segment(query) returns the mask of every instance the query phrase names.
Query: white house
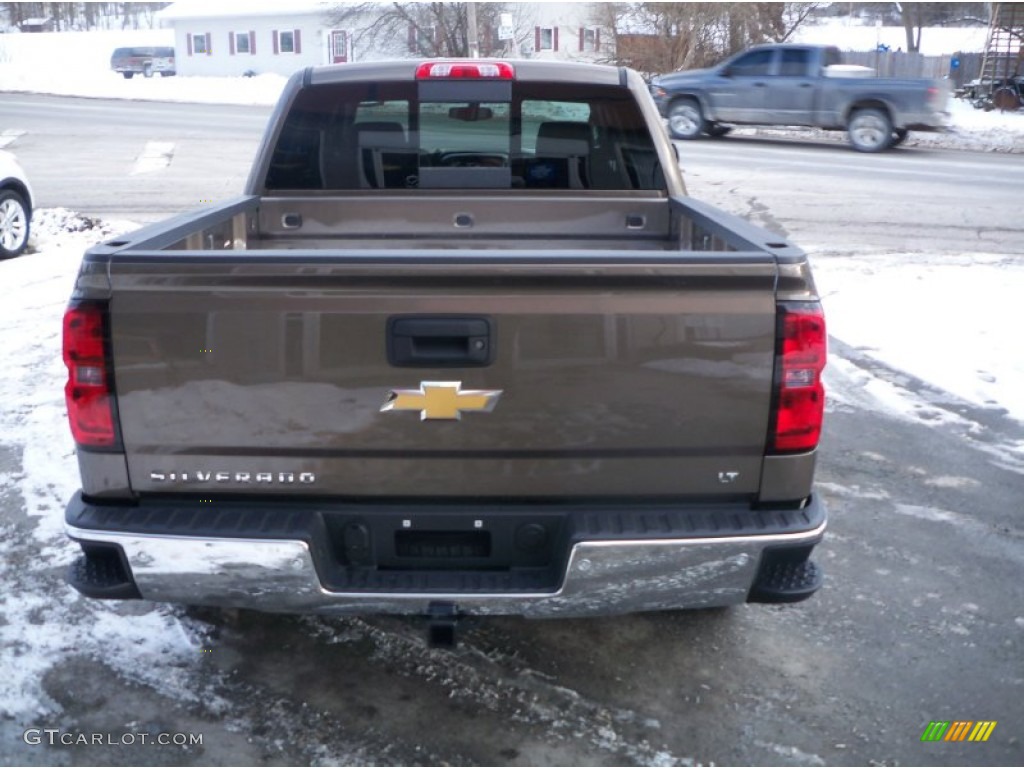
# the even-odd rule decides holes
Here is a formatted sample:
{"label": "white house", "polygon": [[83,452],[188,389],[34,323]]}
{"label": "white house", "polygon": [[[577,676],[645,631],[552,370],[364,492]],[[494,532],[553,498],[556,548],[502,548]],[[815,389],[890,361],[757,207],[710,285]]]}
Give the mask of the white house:
{"label": "white house", "polygon": [[261,74],[270,72],[288,75],[306,66],[350,61],[351,40],[346,30],[333,30],[327,26],[325,13],[336,3],[269,0],[249,0],[245,3],[210,0],[182,0],[157,13],[162,25],[174,28],[177,73],[181,75],[236,76],[250,72]]}
{"label": "white house", "polygon": [[[346,29],[333,28],[329,23],[329,12],[340,3],[303,0],[248,0],[244,3],[215,0],[179,0],[157,14],[162,26],[174,28],[177,74],[181,75],[236,76],[249,72],[260,74],[271,72],[287,75],[304,66],[417,55],[413,30],[408,39],[394,40],[391,45],[365,43],[367,29],[375,23],[371,9],[364,18],[348,20]],[[589,61],[607,61],[614,46],[614,35],[597,22],[597,3],[513,3],[506,34],[511,31],[513,39],[498,40],[498,30],[483,30],[491,38],[480,46],[486,55]]]}
{"label": "white house", "polygon": [[524,20],[533,21],[533,40],[528,39],[519,47],[522,53],[534,58],[606,62],[614,55],[614,34],[612,29],[603,25],[599,9],[600,3],[577,3],[551,2],[553,3],[522,3]]}

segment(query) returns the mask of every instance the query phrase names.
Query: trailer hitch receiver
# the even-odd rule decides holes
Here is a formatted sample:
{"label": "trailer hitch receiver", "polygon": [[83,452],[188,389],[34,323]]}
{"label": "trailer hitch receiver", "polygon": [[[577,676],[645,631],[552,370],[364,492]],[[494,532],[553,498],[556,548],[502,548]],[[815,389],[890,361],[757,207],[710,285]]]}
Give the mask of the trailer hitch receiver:
{"label": "trailer hitch receiver", "polygon": [[458,609],[454,603],[442,602],[431,602],[427,608],[428,628],[428,642],[431,647],[454,649],[456,645],[456,626],[459,618]]}

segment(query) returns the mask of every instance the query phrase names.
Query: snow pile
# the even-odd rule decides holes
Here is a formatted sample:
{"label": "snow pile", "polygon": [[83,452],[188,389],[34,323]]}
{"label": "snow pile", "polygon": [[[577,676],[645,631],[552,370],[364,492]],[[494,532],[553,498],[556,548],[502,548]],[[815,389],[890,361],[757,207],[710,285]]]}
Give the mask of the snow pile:
{"label": "snow pile", "polygon": [[[1024,294],[1024,263],[1014,257],[977,254],[947,255],[939,259],[918,254],[895,254],[870,257],[817,258],[813,265],[816,281],[823,297],[830,334],[871,357],[939,387],[968,402],[987,409],[1003,409],[1013,418],[1024,423],[1024,356],[1021,351],[1018,302]],[[868,306],[899,307],[898,314],[864,311]]]}
{"label": "snow pile", "polygon": [[985,111],[976,109],[964,100],[952,99],[949,105],[951,116],[949,132],[934,134],[912,131],[906,142],[906,146],[915,146],[997,152],[1024,152],[1024,109],[1015,112]]}
{"label": "snow pile", "polygon": [[[964,100],[950,99],[948,106],[950,117],[946,131],[931,133],[911,130],[903,146],[994,152],[1024,153],[1024,110],[1013,112],[985,111],[976,109]],[[737,126],[731,135],[785,138],[811,138],[815,140],[846,143],[848,139],[845,131],[827,131],[811,128],[767,127],[757,126]]]}

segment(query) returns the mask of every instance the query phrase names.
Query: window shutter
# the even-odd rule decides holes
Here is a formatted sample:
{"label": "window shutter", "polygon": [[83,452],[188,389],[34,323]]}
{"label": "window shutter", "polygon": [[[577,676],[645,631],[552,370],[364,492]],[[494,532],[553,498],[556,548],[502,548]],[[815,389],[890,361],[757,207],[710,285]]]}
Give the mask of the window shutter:
{"label": "window shutter", "polygon": [[535,51],[540,51],[541,39],[541,34],[540,27],[536,25],[535,30]]}
{"label": "window shutter", "polygon": [[556,53],[559,49],[559,27],[555,26],[553,30],[553,49]]}
{"label": "window shutter", "polygon": [[250,55],[256,55],[256,35],[255,31],[249,31]]}
{"label": "window shutter", "polygon": [[186,34],[187,50],[187,56],[193,56],[193,50],[192,33]]}
{"label": "window shutter", "polygon": [[273,54],[278,56],[279,52],[279,34],[277,30],[274,30],[272,35],[273,39]]}
{"label": "window shutter", "polygon": [[408,28],[408,51],[411,53],[417,53],[416,48],[416,31],[413,25],[410,24]]}
{"label": "window shutter", "polygon": [[294,54],[301,54],[301,30],[295,28],[294,33]]}
{"label": "window shutter", "polygon": [[580,26],[579,33],[579,50],[580,52],[584,51],[584,28]]}
{"label": "window shutter", "polygon": [[212,55],[212,36],[210,32],[205,33],[206,51],[206,55]]}
{"label": "window shutter", "polygon": [[229,53],[232,57],[236,54],[235,45],[235,32],[229,32]]}
{"label": "window shutter", "polygon": [[600,52],[600,28],[595,28],[595,52]]}

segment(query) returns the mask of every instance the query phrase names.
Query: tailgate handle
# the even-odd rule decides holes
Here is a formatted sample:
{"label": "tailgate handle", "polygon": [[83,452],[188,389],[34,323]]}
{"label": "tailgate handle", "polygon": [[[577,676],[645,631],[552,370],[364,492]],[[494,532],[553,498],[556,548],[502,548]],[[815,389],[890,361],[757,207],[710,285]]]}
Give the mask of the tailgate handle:
{"label": "tailgate handle", "polygon": [[489,365],[492,360],[493,348],[492,321],[485,317],[445,316],[396,316],[388,319],[387,344],[388,360],[391,365],[401,367],[476,367]]}

